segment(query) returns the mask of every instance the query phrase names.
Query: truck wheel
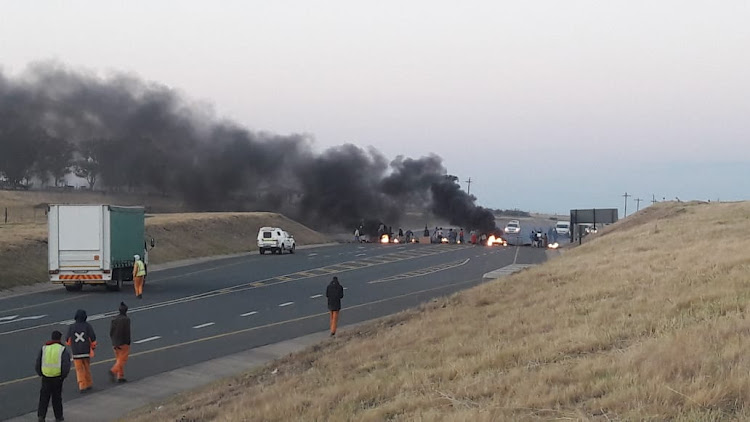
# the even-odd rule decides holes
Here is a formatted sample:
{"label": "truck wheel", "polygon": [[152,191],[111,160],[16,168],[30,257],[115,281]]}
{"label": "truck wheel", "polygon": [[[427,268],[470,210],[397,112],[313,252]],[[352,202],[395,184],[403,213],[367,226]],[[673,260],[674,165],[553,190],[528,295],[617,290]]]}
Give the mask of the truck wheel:
{"label": "truck wheel", "polygon": [[106,286],[107,290],[112,291],[120,291],[122,288],[123,282],[123,278],[122,271],[117,270],[115,275],[114,276],[114,284],[107,284]]}
{"label": "truck wheel", "polygon": [[282,244],[281,250],[280,248],[279,254],[283,254],[285,250],[286,250],[284,246]]}
{"label": "truck wheel", "polygon": [[261,248],[260,247],[259,252],[262,256],[263,255],[265,254],[265,249]]}
{"label": "truck wheel", "polygon": [[70,292],[74,292],[81,291],[83,286],[82,284],[76,284],[72,285],[65,285],[66,290]]}
{"label": "truck wheel", "polygon": [[292,245],[291,249],[288,251],[292,254],[296,253],[295,252],[296,245]]}

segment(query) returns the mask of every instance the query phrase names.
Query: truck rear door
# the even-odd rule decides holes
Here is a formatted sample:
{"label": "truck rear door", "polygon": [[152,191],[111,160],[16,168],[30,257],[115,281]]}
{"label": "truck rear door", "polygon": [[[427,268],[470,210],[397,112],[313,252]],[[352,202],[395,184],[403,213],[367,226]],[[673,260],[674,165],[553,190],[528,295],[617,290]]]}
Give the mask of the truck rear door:
{"label": "truck rear door", "polygon": [[57,215],[58,253],[59,270],[81,272],[88,270],[101,270],[105,254],[104,248],[103,211],[102,206],[59,206]]}

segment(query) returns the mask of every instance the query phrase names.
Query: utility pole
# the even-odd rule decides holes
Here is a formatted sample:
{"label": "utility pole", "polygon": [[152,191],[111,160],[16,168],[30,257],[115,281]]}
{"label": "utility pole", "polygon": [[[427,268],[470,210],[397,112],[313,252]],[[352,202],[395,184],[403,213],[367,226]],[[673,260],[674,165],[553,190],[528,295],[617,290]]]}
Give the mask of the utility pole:
{"label": "utility pole", "polygon": [[637,213],[639,210],[640,206],[640,202],[644,201],[644,200],[640,198],[637,198],[633,200],[636,201],[637,205]]}
{"label": "utility pole", "polygon": [[625,199],[624,216],[625,218],[627,215],[627,202],[628,198],[632,196],[633,195],[629,195],[626,191],[624,195],[622,195]]}
{"label": "utility pole", "polygon": [[470,188],[472,181],[471,177],[470,177],[466,180],[467,186],[467,194],[470,195]]}

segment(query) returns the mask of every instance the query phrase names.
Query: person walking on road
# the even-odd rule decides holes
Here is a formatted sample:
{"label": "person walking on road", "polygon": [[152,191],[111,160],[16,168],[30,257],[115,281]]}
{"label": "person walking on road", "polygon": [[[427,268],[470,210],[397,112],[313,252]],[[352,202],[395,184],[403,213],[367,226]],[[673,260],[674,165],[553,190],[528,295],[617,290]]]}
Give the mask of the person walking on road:
{"label": "person walking on road", "polygon": [[45,421],[50,400],[52,401],[52,406],[56,421],[64,421],[63,413],[62,394],[63,382],[70,372],[71,364],[71,357],[66,347],[61,343],[62,333],[56,330],[52,332],[51,339],[41,349],[36,361],[35,370],[42,380],[37,415],[39,421]]}
{"label": "person walking on road", "polygon": [[110,381],[114,382],[123,383],[127,381],[124,375],[124,368],[129,356],[131,340],[131,330],[130,319],[127,315],[128,306],[122,301],[119,307],[119,315],[112,319],[110,329],[110,334],[115,356],[115,363],[109,371]]}
{"label": "person walking on road", "polygon": [[90,368],[90,360],[94,355],[94,351],[97,346],[96,335],[92,326],[87,321],[87,315],[85,310],[79,309],[74,316],[75,321],[70,327],[67,335],[66,342],[71,348],[72,356],[75,368],[79,391],[84,393],[92,389],[93,385]]}
{"label": "person walking on road", "polygon": [[146,274],[145,264],[144,264],[139,255],[134,255],[133,278],[134,284],[135,294],[138,299],[142,299],[144,281]]}
{"label": "person walking on road", "polygon": [[344,290],[337,277],[335,275],[327,287],[326,292],[326,296],[328,299],[328,308],[330,312],[330,335],[335,336],[337,328],[339,315],[341,308],[341,300],[344,295]]}

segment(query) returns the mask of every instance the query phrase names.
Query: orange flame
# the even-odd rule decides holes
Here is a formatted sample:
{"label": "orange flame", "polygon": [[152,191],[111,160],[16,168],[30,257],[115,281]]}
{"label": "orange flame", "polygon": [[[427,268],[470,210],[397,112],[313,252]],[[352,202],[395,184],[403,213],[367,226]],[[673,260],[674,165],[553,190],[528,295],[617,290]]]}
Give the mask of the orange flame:
{"label": "orange flame", "polygon": [[381,236],[380,242],[385,244],[389,243],[389,236],[386,234],[385,234]]}

